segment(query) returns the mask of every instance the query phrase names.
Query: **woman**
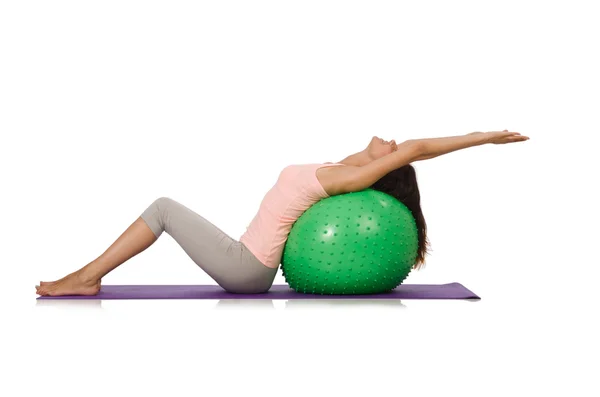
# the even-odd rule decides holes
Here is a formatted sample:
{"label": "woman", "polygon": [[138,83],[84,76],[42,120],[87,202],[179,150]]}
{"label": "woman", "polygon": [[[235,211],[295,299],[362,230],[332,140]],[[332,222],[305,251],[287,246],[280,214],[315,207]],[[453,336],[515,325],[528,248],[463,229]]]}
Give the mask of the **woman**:
{"label": "woman", "polygon": [[235,293],[262,293],[268,291],[276,275],[287,236],[293,224],[304,211],[321,199],[336,195],[372,188],[394,196],[411,210],[417,223],[419,240],[418,255],[413,268],[423,266],[428,244],[425,221],[420,206],[420,198],[415,171],[410,163],[435,157],[458,150],[487,143],[502,144],[524,141],[530,139],[518,133],[505,131],[476,132],[460,136],[408,140],[400,144],[374,136],[366,148],[336,163],[293,165],[284,168],[274,186],[265,196],[256,215],[238,242],[204,218],[174,200],[164,197],[155,200],[102,255],[78,270],[57,281],[40,283],[36,288],[37,294],[50,296],[69,295],[95,295],[100,291],[102,277],[127,260],[148,248],[165,231],[172,236],[197,265],[205,271],[225,290]]}

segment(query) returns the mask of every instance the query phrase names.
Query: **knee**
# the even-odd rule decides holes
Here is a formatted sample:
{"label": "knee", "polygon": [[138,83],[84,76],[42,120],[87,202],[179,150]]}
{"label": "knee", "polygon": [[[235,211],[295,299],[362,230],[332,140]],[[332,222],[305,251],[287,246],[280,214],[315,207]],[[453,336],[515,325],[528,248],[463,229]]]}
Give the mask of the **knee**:
{"label": "knee", "polygon": [[168,197],[161,197],[153,201],[158,205],[168,205],[172,202],[175,201]]}
{"label": "knee", "polygon": [[153,206],[156,207],[158,211],[163,211],[169,207],[174,201],[174,200],[168,197],[160,197],[153,202]]}
{"label": "knee", "polygon": [[167,197],[160,197],[153,202],[140,216],[146,223],[154,233],[156,237],[160,236],[163,230],[166,230],[166,226],[168,217],[168,209],[172,204],[173,200]]}

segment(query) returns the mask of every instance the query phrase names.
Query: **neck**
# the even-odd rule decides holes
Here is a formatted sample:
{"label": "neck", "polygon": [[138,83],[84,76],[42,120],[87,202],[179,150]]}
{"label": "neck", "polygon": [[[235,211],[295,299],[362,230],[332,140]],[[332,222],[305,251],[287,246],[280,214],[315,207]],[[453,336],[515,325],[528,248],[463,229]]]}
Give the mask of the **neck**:
{"label": "neck", "polygon": [[345,158],[341,161],[339,163],[347,165],[356,166],[362,166],[367,164],[373,161],[373,160],[368,154],[366,151],[362,151],[351,155]]}

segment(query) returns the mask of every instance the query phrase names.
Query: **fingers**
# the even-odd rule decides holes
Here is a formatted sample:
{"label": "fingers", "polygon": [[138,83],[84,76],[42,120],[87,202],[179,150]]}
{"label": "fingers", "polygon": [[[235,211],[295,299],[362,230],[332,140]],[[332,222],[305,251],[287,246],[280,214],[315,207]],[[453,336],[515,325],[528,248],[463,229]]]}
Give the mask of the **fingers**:
{"label": "fingers", "polygon": [[508,143],[517,142],[521,142],[529,140],[529,137],[525,136],[518,135],[514,135],[505,138],[505,142]]}
{"label": "fingers", "polygon": [[528,137],[523,135],[520,134],[522,133],[516,132],[511,132],[513,133],[509,133],[513,136],[520,138],[527,138],[528,140]]}
{"label": "fingers", "polygon": [[500,131],[500,135],[504,138],[509,138],[513,140],[519,140],[517,141],[527,140],[530,138],[529,137],[522,135],[518,132],[511,132],[507,130]]}
{"label": "fingers", "polygon": [[516,135],[520,135],[520,133],[518,132],[513,132],[506,130],[502,130],[504,131],[500,131],[496,132],[499,133],[504,136]]}
{"label": "fingers", "polygon": [[511,132],[507,130],[501,131],[490,131],[491,135],[490,142],[497,144],[503,144],[517,142],[523,142],[529,140],[528,136],[521,135],[521,133],[517,132]]}
{"label": "fingers", "polygon": [[512,133],[514,134],[510,137],[513,139],[520,141],[528,140],[529,138],[529,137],[521,135],[520,133],[516,132],[517,133]]}

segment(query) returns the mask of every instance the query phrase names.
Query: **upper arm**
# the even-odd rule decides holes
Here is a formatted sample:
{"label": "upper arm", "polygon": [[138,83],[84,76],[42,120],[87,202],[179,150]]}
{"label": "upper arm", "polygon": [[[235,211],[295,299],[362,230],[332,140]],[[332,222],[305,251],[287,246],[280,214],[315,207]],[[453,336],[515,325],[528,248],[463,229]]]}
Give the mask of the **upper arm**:
{"label": "upper arm", "polygon": [[375,160],[363,166],[355,166],[333,167],[333,190],[338,194],[360,191],[372,186],[377,181],[390,172],[419,159],[421,154],[419,144],[409,140],[398,145],[396,151]]}

